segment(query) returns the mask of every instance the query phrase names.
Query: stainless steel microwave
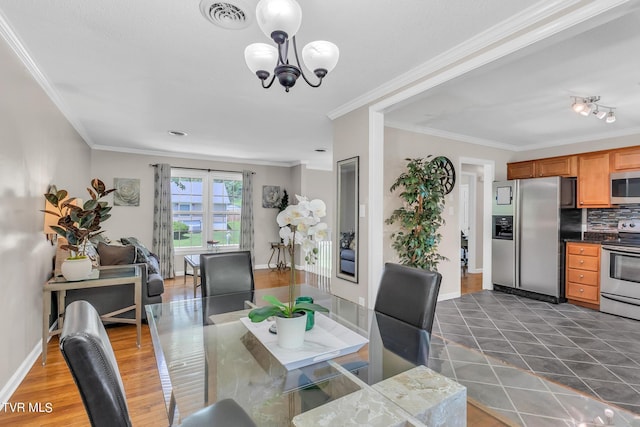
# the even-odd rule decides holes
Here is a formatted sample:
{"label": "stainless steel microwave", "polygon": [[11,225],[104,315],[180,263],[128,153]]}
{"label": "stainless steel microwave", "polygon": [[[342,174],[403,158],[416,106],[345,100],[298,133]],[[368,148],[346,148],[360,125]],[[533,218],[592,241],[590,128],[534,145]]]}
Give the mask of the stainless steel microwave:
{"label": "stainless steel microwave", "polygon": [[636,204],[640,203],[640,171],[634,171],[630,172],[618,172],[610,174],[611,204]]}

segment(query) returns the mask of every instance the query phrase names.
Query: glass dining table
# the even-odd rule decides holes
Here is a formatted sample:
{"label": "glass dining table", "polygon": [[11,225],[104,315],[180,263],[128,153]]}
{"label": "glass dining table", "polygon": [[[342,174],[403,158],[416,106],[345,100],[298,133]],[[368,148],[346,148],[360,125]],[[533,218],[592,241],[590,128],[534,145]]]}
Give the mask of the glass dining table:
{"label": "glass dining table", "polygon": [[[232,398],[246,411],[258,426],[297,426],[314,425],[318,420],[305,420],[305,416],[315,414],[314,410],[333,402],[337,405],[346,396],[366,395],[375,402],[368,409],[384,407],[384,414],[368,415],[381,425],[424,426],[416,417],[379,392],[381,382],[415,368],[427,366],[430,333],[307,285],[297,285],[294,296],[311,296],[315,302],[329,309],[328,318],[367,340],[367,344],[348,354],[339,353],[323,355],[305,366],[287,369],[249,329],[242,320],[254,306],[267,304],[261,298],[266,294],[274,295],[284,302],[288,299],[288,287],[256,290],[254,295],[241,294],[184,300],[146,306],[147,315],[170,424],[179,424],[181,419],[202,408],[223,399]],[[465,409],[453,417],[460,421],[452,425],[467,425]],[[316,313],[316,326],[318,317],[326,314]],[[361,400],[354,405],[365,405]],[[466,405],[466,394],[462,393]]]}

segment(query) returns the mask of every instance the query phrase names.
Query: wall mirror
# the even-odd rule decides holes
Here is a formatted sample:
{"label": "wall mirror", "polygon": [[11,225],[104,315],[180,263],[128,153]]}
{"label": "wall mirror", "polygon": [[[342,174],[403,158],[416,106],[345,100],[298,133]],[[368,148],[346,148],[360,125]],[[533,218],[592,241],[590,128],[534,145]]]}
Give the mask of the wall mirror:
{"label": "wall mirror", "polygon": [[338,248],[336,252],[337,260],[336,276],[342,279],[358,283],[358,271],[359,249],[358,245],[359,235],[358,227],[359,219],[359,156],[337,162],[337,232]]}

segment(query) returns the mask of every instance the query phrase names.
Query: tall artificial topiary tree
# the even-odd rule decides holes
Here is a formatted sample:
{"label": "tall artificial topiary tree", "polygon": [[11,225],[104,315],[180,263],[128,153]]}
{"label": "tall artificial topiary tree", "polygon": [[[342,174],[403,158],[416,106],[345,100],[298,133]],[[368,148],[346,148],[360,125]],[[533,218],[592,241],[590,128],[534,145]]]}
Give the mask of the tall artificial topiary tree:
{"label": "tall artificial topiary tree", "polygon": [[400,229],[391,235],[393,241],[392,245],[398,254],[402,264],[428,270],[436,271],[439,261],[448,259],[438,252],[438,245],[442,239],[439,229],[445,222],[443,217],[445,189],[447,174],[443,167],[446,158],[438,157],[428,160],[431,156],[426,158],[408,159],[407,170],[400,175],[390,188],[391,193],[401,188],[399,196],[403,201],[403,206],[394,210],[390,217],[386,220],[387,225],[397,223]]}

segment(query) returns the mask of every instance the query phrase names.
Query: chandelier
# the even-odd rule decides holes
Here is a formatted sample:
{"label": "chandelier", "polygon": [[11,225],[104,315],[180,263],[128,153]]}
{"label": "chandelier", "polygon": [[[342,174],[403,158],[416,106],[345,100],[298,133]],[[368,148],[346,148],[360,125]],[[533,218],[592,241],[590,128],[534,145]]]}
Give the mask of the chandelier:
{"label": "chandelier", "polygon": [[616,108],[607,106],[597,103],[600,101],[600,96],[580,97],[572,96],[573,100],[572,108],[575,112],[587,117],[592,114],[599,119],[605,119],[605,122],[609,124],[616,122],[616,117],[613,111]]}
{"label": "chandelier", "polygon": [[[319,87],[324,77],[336,66],[339,56],[339,48],[334,44],[327,41],[315,41],[308,44],[302,49],[302,56],[305,66],[314,73],[318,79],[317,83],[311,82],[304,73],[300,62],[296,44],[296,34],[301,24],[302,12],[298,3],[294,0],[260,0],[256,8],[256,19],[261,30],[271,39],[275,42],[276,46],[263,43],[253,43],[245,48],[245,60],[249,69],[257,75],[265,89],[270,88],[276,77],[287,93],[293,87],[300,76],[312,87]],[[295,59],[295,65],[290,63],[288,59],[290,40]]]}

